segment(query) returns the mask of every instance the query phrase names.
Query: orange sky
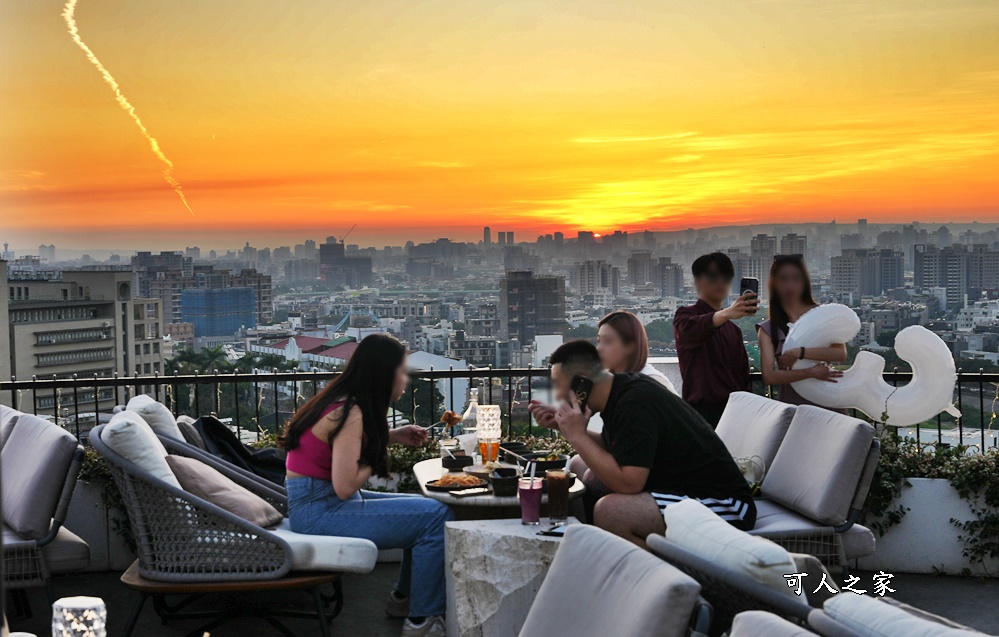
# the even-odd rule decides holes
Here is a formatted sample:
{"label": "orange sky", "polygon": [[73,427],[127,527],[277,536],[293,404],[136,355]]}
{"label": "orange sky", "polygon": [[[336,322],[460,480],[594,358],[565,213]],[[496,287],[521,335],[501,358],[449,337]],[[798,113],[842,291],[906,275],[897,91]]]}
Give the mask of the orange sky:
{"label": "orange sky", "polygon": [[80,0],[76,16],[81,37],[108,69],[171,161],[195,215],[190,215],[160,173],[164,167],[65,28],[60,1],[34,0],[0,6],[0,239],[26,247],[46,241],[69,247],[172,248],[188,245],[286,244],[359,226],[350,240],[374,246],[444,236],[478,238],[482,225],[516,230],[520,239],[555,230],[663,229],[736,223],[847,220],[999,220],[999,3],[992,0],[808,1],[460,1],[148,0]]}

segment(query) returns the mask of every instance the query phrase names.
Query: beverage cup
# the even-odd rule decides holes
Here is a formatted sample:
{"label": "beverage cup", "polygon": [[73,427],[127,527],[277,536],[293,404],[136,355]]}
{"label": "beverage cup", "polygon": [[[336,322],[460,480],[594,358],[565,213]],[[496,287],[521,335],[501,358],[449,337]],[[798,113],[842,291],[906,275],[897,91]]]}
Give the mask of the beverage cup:
{"label": "beverage cup", "polygon": [[548,510],[552,526],[560,526],[566,524],[568,516],[570,478],[568,472],[562,469],[548,470],[546,474],[548,497]]}
{"label": "beverage cup", "polygon": [[527,525],[540,525],[540,514],[542,495],[542,479],[526,477],[520,479],[518,486],[518,492],[522,515],[522,524]]}

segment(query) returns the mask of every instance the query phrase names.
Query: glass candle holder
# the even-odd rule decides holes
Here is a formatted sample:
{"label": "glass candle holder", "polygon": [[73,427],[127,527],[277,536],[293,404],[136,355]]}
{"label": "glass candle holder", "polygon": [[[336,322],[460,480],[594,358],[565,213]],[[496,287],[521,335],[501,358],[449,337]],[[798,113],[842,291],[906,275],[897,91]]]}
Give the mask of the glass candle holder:
{"label": "glass candle holder", "polygon": [[102,599],[94,597],[81,597],[69,597],[60,599],[53,604],[52,637],[106,637],[106,608]]}
{"label": "glass candle holder", "polygon": [[499,405],[479,405],[478,410],[478,423],[477,436],[479,440],[488,439],[493,440],[497,440],[502,436],[501,409]]}

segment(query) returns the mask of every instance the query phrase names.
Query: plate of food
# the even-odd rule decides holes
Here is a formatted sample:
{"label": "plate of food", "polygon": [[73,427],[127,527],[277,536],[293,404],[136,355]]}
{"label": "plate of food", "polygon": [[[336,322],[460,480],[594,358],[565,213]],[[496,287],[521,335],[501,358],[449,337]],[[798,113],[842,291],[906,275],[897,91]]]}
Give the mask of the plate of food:
{"label": "plate of food", "polygon": [[483,464],[471,464],[473,465],[463,467],[463,471],[468,474],[487,480],[494,470],[508,466],[497,462],[490,462]]}
{"label": "plate of food", "polygon": [[446,492],[478,487],[483,487],[487,485],[488,481],[472,475],[457,473],[447,473],[439,479],[428,482],[425,485],[428,490],[442,492]]}
{"label": "plate of food", "polygon": [[524,459],[517,462],[523,467],[531,462],[537,465],[537,471],[542,472],[548,470],[564,468],[569,456],[549,451],[536,451],[522,454]]}

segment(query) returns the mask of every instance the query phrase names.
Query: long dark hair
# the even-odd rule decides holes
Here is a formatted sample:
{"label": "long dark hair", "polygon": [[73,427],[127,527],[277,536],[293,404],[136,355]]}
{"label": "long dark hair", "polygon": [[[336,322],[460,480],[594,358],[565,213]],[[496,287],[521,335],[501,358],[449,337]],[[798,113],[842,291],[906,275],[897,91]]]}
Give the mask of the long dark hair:
{"label": "long dark hair", "polygon": [[778,255],[774,260],[770,269],[768,285],[769,299],[769,316],[771,327],[771,339],[776,349],[781,333],[787,334],[789,327],[789,320],[788,315],[776,290],[776,275],[782,267],[788,266],[798,268],[803,280],[803,288],[801,301],[807,305],[812,306],[818,305],[813,298],[811,278],[801,255]]}
{"label": "long dark hair", "polygon": [[371,466],[373,475],[388,477],[388,411],[392,402],[397,370],[405,361],[406,347],[393,337],[385,334],[374,334],[364,338],[355,350],[343,372],[294,413],[286,425],[280,442],[283,448],[290,451],[298,447],[302,436],[318,422],[327,408],[338,401],[343,403],[340,417],[328,440],[331,445],[342,429],[353,406],[360,407],[363,419],[363,438],[359,463]]}
{"label": "long dark hair", "polygon": [[620,310],[612,312],[600,319],[597,327],[607,325],[616,332],[625,344],[634,344],[635,350],[628,365],[628,369],[612,370],[619,372],[641,372],[647,364],[649,348],[647,334],[639,318],[629,311]]}

